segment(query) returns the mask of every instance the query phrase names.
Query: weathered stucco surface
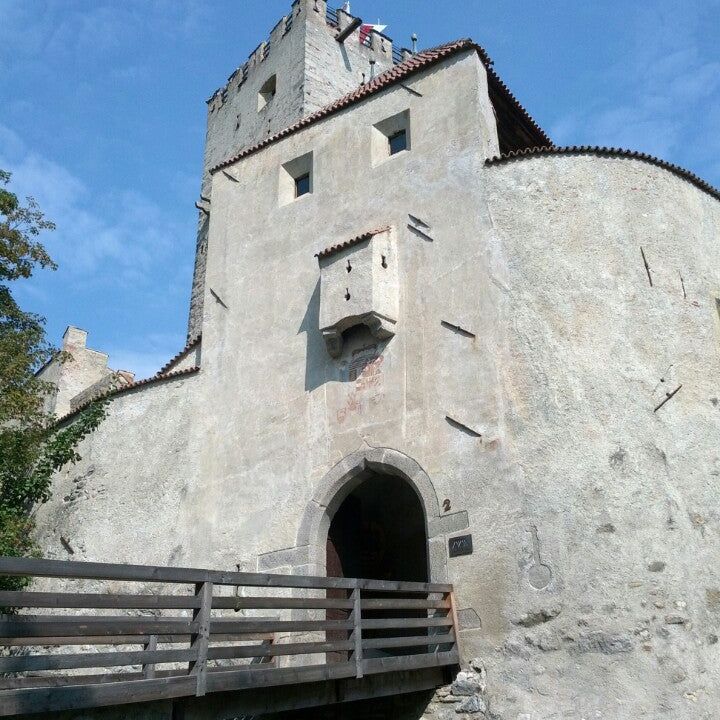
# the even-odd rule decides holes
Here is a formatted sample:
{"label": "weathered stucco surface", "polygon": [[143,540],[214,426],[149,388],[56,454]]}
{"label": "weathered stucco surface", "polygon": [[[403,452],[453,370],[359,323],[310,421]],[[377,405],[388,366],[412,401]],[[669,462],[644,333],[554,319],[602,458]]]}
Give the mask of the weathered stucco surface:
{"label": "weathered stucco surface", "polygon": [[[213,177],[201,372],[117,397],[104,424],[82,446],[83,461],[57,478],[52,502],[37,511],[42,543],[48,556],[69,557],[59,538],[68,540],[77,559],[324,573],[324,539],[333,494],[358,456],[413,477],[428,518],[431,575],[454,583],[464,628],[461,639],[470,688],[443,689],[427,709],[429,718],[457,717],[457,710],[504,720],[567,718],[714,718],[720,705],[720,550],[717,499],[720,417],[719,368],[720,202],[666,170],[634,160],[590,157],[537,157],[486,167],[485,159],[497,154],[497,136],[483,68],[474,52],[466,52],[415,76],[391,88],[241,160]],[[331,359],[321,335],[318,251],[385,224],[396,233],[399,307],[395,336],[379,341],[360,328],[347,337],[340,358]],[[371,168],[372,125],[407,109],[412,123],[412,149]],[[280,167],[312,150],[313,192],[283,206],[278,201]],[[473,534],[474,554],[448,559],[446,541],[460,530]],[[349,377],[352,352],[374,344],[374,358],[356,380]]]}

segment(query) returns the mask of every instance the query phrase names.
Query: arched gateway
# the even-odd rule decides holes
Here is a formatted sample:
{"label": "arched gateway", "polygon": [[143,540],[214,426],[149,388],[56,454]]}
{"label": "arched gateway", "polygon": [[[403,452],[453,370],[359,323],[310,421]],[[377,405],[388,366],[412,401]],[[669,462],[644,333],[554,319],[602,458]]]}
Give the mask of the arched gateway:
{"label": "arched gateway", "polygon": [[336,576],[439,582],[446,580],[446,556],[442,542],[433,547],[434,522],[440,515],[437,497],[430,478],[416,461],[395,449],[366,447],[356,452],[336,464],[320,481],[305,511],[298,534],[297,547],[307,547],[310,561],[320,573]]}

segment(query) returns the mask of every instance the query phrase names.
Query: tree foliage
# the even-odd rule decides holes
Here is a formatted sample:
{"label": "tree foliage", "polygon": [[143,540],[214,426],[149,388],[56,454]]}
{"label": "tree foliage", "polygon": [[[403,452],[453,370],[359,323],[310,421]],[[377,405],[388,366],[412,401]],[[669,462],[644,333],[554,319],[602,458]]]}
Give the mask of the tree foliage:
{"label": "tree foliage", "polygon": [[[28,197],[23,207],[16,195],[4,188],[10,180],[10,174],[0,169],[0,555],[24,556],[37,554],[37,548],[32,538],[34,527],[32,513],[36,505],[49,500],[52,475],[58,470],[80,459],[76,447],[101,422],[105,413],[105,403],[97,402],[88,407],[69,425],[61,427],[45,411],[45,398],[54,388],[38,377],[38,370],[49,361],[65,362],[72,360],[57,351],[47,342],[43,318],[20,308],[11,294],[10,282],[30,277],[34,269],[56,267],[43,245],[36,239],[41,232],[54,229],[54,224],[45,218],[34,199]],[[25,578],[0,578],[0,589],[18,589],[26,584]]]}

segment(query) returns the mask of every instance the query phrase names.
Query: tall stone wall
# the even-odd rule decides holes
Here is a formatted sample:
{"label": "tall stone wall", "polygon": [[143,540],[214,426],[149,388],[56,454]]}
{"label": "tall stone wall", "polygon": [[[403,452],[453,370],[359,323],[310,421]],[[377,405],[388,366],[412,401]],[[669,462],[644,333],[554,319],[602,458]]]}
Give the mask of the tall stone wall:
{"label": "tall stone wall", "polygon": [[499,362],[501,465],[482,482],[470,524],[487,528],[480,539],[484,557],[457,562],[462,587],[481,598],[482,632],[472,633],[472,643],[488,664],[488,677],[495,678],[496,709],[505,717],[711,717],[720,702],[720,676],[716,662],[720,627],[719,516],[717,510],[719,404],[717,397],[720,327],[716,304],[720,280],[720,202],[669,172],[633,159],[539,158],[486,169],[487,202],[480,209],[488,226],[482,242],[491,265],[502,341],[493,351]]}

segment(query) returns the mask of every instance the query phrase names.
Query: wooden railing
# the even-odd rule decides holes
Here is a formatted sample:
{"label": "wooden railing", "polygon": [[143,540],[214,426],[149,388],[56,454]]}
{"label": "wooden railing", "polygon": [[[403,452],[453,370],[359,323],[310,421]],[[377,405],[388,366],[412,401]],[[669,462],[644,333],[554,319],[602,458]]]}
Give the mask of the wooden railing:
{"label": "wooden railing", "polygon": [[[0,663],[0,716],[92,707],[201,695],[216,692],[357,677],[378,673],[455,665],[459,660],[452,586],[442,584],[229,572],[211,570],[11,558],[0,558],[0,576],[31,576],[39,588],[31,591],[0,591],[0,644],[7,649]],[[62,579],[62,591],[48,590],[47,578]],[[93,651],[77,651],[92,645]]]}

